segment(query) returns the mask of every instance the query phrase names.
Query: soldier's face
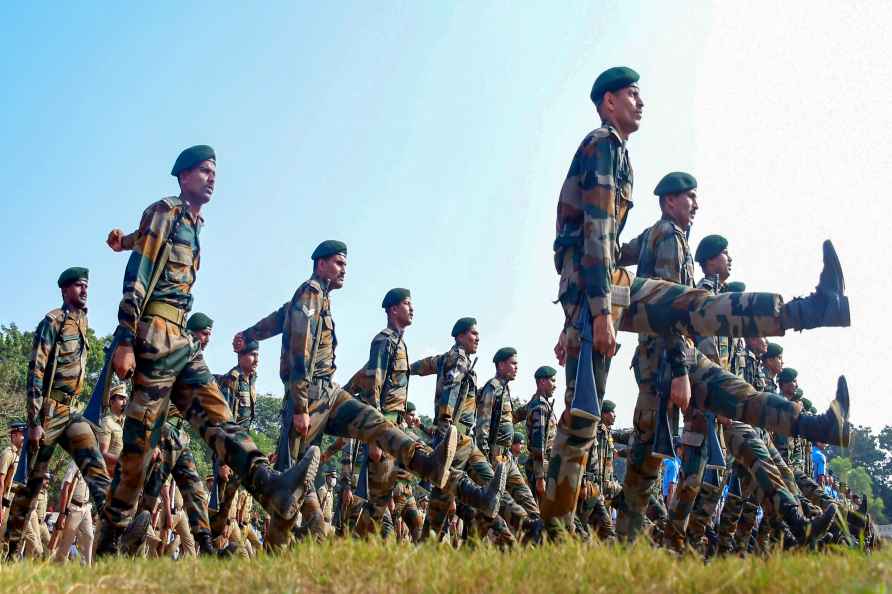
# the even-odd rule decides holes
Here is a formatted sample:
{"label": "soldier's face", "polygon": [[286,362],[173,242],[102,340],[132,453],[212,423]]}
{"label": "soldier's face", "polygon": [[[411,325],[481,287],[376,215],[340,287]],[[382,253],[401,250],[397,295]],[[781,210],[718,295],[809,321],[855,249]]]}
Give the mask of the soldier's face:
{"label": "soldier's face", "polygon": [[719,254],[707,261],[706,262],[706,273],[712,275],[718,275],[721,281],[727,280],[730,276],[732,260],[726,248]]}
{"label": "soldier's face", "polygon": [[798,382],[794,379],[793,381],[780,384],[781,391],[787,398],[791,400],[795,398],[795,394],[798,387]]}
{"label": "soldier's face", "polygon": [[86,307],[87,303],[88,285],[88,281],[83,278],[68,285],[62,289],[63,300],[67,305],[82,309]]}
{"label": "soldier's face", "polygon": [[16,430],[10,433],[10,440],[16,448],[20,448],[24,441],[24,432]]}
{"label": "soldier's face", "polygon": [[250,351],[239,355],[239,365],[241,369],[252,373],[256,371],[259,360],[259,351]]}
{"label": "soldier's face", "polygon": [[773,373],[777,374],[783,369],[784,365],[783,359],[782,355],[775,357],[767,358],[765,361],[765,366]]}
{"label": "soldier's face", "polygon": [[411,299],[407,298],[400,303],[391,307],[391,314],[395,322],[401,327],[405,327],[411,325],[414,317],[414,310],[412,304]]}
{"label": "soldier's face", "polygon": [[513,443],[511,447],[511,452],[512,452],[514,456],[520,456],[522,452],[523,448],[523,444],[521,443]]}
{"label": "soldier's face", "polygon": [[182,196],[188,201],[200,204],[204,204],[210,201],[215,188],[215,176],[216,166],[215,161],[207,160],[190,170],[181,172],[179,176],[179,182]]}
{"label": "soldier's face", "polygon": [[347,259],[345,254],[336,254],[327,258],[319,258],[317,265],[317,275],[323,280],[328,281],[329,285],[329,289],[339,289],[344,285],[347,265]]}
{"label": "soldier's face", "polygon": [[602,421],[606,427],[610,427],[614,424],[615,420],[615,411],[608,412],[602,413]]}
{"label": "soldier's face", "polygon": [[763,354],[767,349],[767,340],[763,337],[750,337],[745,339],[747,347],[757,355]]}
{"label": "soldier's face", "polygon": [[537,389],[540,394],[551,396],[554,392],[556,388],[556,380],[553,376],[549,378],[544,378],[536,380],[537,384]]}
{"label": "soldier's face", "polygon": [[464,349],[469,354],[474,354],[477,352],[479,345],[479,333],[475,325],[463,333],[457,336],[457,341]]}
{"label": "soldier's face", "polygon": [[498,373],[505,379],[512,381],[516,378],[518,365],[516,356],[513,355],[505,360],[498,363]]}
{"label": "soldier's face", "polygon": [[692,224],[698,209],[697,193],[695,189],[684,192],[667,196],[665,201],[666,205],[666,210],[679,227],[686,229]]}
{"label": "soldier's face", "polygon": [[208,344],[212,333],[212,328],[206,328],[201,330],[196,331],[193,333],[197,340],[200,346],[200,350],[204,350]]}
{"label": "soldier's face", "polygon": [[126,407],[127,403],[127,397],[120,394],[114,394],[110,399],[110,407],[111,411],[114,416],[120,416],[123,412]]}
{"label": "soldier's face", "polygon": [[617,91],[605,93],[604,100],[606,107],[608,118],[626,136],[638,130],[643,113],[643,100],[641,99],[638,86],[634,84]]}

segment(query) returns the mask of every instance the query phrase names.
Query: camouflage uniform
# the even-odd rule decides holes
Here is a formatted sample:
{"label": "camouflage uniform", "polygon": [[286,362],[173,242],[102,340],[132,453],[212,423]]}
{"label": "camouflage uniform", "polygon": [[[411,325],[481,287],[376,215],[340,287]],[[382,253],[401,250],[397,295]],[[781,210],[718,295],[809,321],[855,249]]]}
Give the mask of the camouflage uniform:
{"label": "camouflage uniform", "polygon": [[[78,410],[78,398],[83,388],[88,350],[87,335],[88,324],[86,310],[63,308],[50,311],[38,326],[35,332],[27,383],[27,416],[29,428],[42,424],[45,432],[31,466],[26,485],[16,491],[7,526],[6,538],[12,548],[20,541],[25,524],[35,508],[38,496],[47,477],[49,462],[57,444],[69,453],[86,481],[93,501],[99,509],[105,504],[110,481],[92,426],[82,418]],[[53,365],[49,355],[55,350],[56,363],[55,376],[51,378],[44,377]],[[52,389],[45,395],[44,383],[52,379]]]}
{"label": "camouflage uniform", "polygon": [[[251,439],[245,428],[233,422],[230,410],[205,362],[197,339],[185,329],[186,314],[191,309],[193,298],[190,292],[200,265],[199,233],[203,222],[202,216],[192,214],[183,199],[172,197],[157,201],[146,209],[132,243],[132,250],[125,273],[123,297],[119,306],[116,338],[133,346],[136,363],[131,399],[125,411],[124,446],[111,492],[111,497],[103,512],[103,517],[110,527],[122,528],[127,525],[144,484],[145,461],[159,441],[170,404],[174,405],[203,438],[221,461],[231,467],[256,490],[263,488],[255,482],[257,469],[267,465],[267,460]],[[169,234],[173,247],[151,295],[146,295],[152,272]]]}
{"label": "camouflage uniform", "polygon": [[552,396],[536,393],[526,407],[526,431],[528,438],[528,450],[529,454],[526,465],[526,472],[530,485],[534,487],[537,480],[546,478],[548,468],[556,433],[557,423],[554,411],[554,400]]}
{"label": "camouflage uniform", "polygon": [[520,522],[527,518],[534,520],[540,517],[538,505],[513,456],[508,455],[514,435],[514,413],[508,381],[497,376],[489,380],[480,391],[477,406],[477,420],[474,434],[478,448],[486,455],[493,467],[503,462],[507,464],[507,471],[506,491],[517,505],[510,506],[518,509],[512,514]]}
{"label": "camouflage uniform", "polygon": [[616,534],[608,503],[619,493],[621,486],[614,478],[613,469],[613,460],[615,451],[613,431],[602,422],[598,426],[596,437],[593,443],[583,481],[582,494],[577,513],[585,523],[591,525],[599,539],[606,540],[612,540],[616,538]]}
{"label": "camouflage uniform", "polygon": [[[674,335],[701,336],[782,336],[785,329],[806,326],[797,307],[786,307],[780,295],[765,293],[730,293],[717,296],[669,282],[639,277],[635,278],[619,266],[638,260],[634,249],[620,251],[619,237],[632,204],[631,197],[633,177],[624,140],[612,125],[607,122],[586,136],[576,153],[561,191],[557,211],[555,261],[560,280],[558,297],[565,313],[563,342],[566,349],[567,404],[572,403],[581,339],[578,327],[583,304],[593,315],[612,314],[620,330],[660,336]],[[565,412],[558,427],[545,502],[540,504],[544,519],[559,518],[567,520],[575,507],[586,455],[594,438],[596,423]],[[711,399],[734,401],[751,403],[746,408],[754,412],[764,407],[764,398],[735,384],[733,379],[709,372],[710,363],[702,371],[713,376],[706,383]],[[651,393],[635,418],[645,440],[649,440],[652,429],[652,415],[647,411],[656,409],[656,396]],[[798,409],[780,406],[765,412],[765,417],[783,427],[790,427]],[[647,492],[635,485],[632,506],[638,510],[644,508],[638,493]],[[651,481],[655,473],[648,468],[644,482]]]}

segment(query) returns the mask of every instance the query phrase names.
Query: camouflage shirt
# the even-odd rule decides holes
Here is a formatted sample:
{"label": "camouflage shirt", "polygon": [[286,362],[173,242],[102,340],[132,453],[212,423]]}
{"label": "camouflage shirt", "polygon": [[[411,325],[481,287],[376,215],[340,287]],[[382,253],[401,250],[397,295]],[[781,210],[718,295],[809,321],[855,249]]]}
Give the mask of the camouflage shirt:
{"label": "camouflage shirt", "polygon": [[615,449],[613,431],[603,423],[599,423],[587,463],[586,473],[591,481],[598,485],[605,496],[612,497],[618,489],[614,489],[613,461]]}
{"label": "camouflage shirt", "polygon": [[[124,275],[123,296],[119,306],[117,335],[127,343],[131,342],[136,334],[139,315],[149,301],[165,303],[185,312],[191,311],[193,298],[190,292],[200,265],[199,233],[203,223],[203,218],[192,214],[183,200],[177,197],[169,197],[155,202],[144,211],[138,230],[125,243],[125,247],[132,249]],[[163,249],[164,243],[174,226],[171,251],[167,262],[157,281],[152,295],[146,295],[153,271],[154,265]]]}
{"label": "camouflage shirt", "polygon": [[528,449],[533,469],[533,474],[537,478],[545,478],[545,463],[551,456],[551,452],[556,432],[557,421],[554,412],[554,398],[536,393],[527,405],[526,430],[528,438]]}
{"label": "camouflage shirt", "polygon": [[[511,447],[514,433],[513,416],[513,408],[508,381],[495,376],[487,382],[481,390],[478,399],[477,408],[478,414],[475,432],[475,436],[479,449],[485,453],[490,452],[490,445],[497,445],[507,449]],[[494,415],[496,416],[495,423],[496,435],[491,436]]]}
{"label": "camouflage shirt", "polygon": [[[336,369],[335,356],[337,341],[328,292],[314,276],[299,287],[290,301],[243,332],[245,340],[262,340],[281,334],[282,342],[280,365],[280,377],[285,386],[286,396],[293,399],[296,413],[305,413],[308,409],[309,386],[312,381],[331,378]],[[313,354],[314,338],[319,332],[313,368],[308,370]]]}
{"label": "camouflage shirt", "polygon": [[256,373],[247,374],[237,365],[218,381],[221,391],[232,411],[235,422],[248,427],[255,419],[256,398]]}
{"label": "camouflage shirt", "polygon": [[52,368],[53,362],[51,356],[55,346],[56,369],[52,382],[52,390],[56,399],[68,404],[79,396],[84,386],[87,359],[89,348],[87,340],[88,323],[86,310],[75,310],[65,307],[48,312],[35,331],[28,371],[26,390],[27,400],[27,417],[29,426],[36,426],[39,422],[46,388],[49,381],[45,376]]}
{"label": "camouflage shirt", "polygon": [[476,374],[473,369],[474,365],[462,347],[457,343],[444,354],[425,358],[415,362],[410,367],[410,374],[422,376],[437,373],[435,396],[435,422],[438,426],[444,423],[454,423],[460,432],[467,435],[475,427],[476,411],[477,381]]}
{"label": "camouflage shirt", "polygon": [[345,390],[357,396],[364,402],[386,413],[405,413],[408,397],[409,369],[407,349],[401,333],[387,327],[374,337],[371,345],[369,359],[365,366],[356,372],[345,387]]}
{"label": "camouflage shirt", "polygon": [[[696,341],[696,345],[699,351],[712,361],[720,366],[727,371],[731,371],[732,339],[727,336],[715,336],[713,337],[697,337]],[[723,285],[718,279],[718,275],[711,275],[705,277],[698,282],[697,288],[705,290],[713,295],[717,295],[721,292]]]}
{"label": "camouflage shirt", "polygon": [[766,378],[762,364],[758,356],[750,348],[745,348],[744,353],[744,366],[741,374],[744,380],[753,386],[757,391],[761,392],[766,391]]}
{"label": "camouflage shirt", "polygon": [[619,238],[632,204],[631,197],[633,174],[625,144],[617,130],[610,123],[603,123],[601,127],[588,134],[577,149],[560,192],[556,218],[555,263],[561,278],[558,298],[575,302],[586,298],[593,316],[610,313],[612,302],[612,274],[616,267],[619,254]]}

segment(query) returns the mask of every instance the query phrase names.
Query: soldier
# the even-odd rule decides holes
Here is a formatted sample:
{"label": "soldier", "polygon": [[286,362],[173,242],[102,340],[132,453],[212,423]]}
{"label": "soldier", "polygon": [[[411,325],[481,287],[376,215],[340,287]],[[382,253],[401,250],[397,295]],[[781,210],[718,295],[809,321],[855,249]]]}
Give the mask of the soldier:
{"label": "soldier", "polygon": [[325,524],[325,534],[328,535],[332,533],[332,524],[334,508],[335,490],[337,483],[337,472],[334,468],[330,468],[325,473],[325,481],[317,490],[317,495]]}
{"label": "soldier", "polygon": [[26,523],[36,507],[37,499],[46,479],[50,460],[57,444],[71,456],[86,481],[93,502],[100,508],[105,503],[110,480],[92,426],[82,418],[76,405],[85,380],[88,351],[87,333],[88,329],[87,310],[88,270],[84,268],[69,268],[60,275],[57,283],[62,292],[63,304],[61,308],[50,311],[40,323],[35,332],[27,383],[27,415],[29,430],[28,448],[32,457],[27,483],[16,491],[6,531],[10,555],[15,555]]}
{"label": "soldier", "polygon": [[100,429],[97,433],[98,443],[106,464],[106,468],[114,469],[123,447],[123,427],[124,417],[123,413],[126,407],[128,398],[126,384],[122,382],[114,382],[109,393],[109,412],[100,420]]}
{"label": "soldier", "polygon": [[72,461],[68,466],[63,479],[59,503],[60,517],[57,522],[64,521],[63,531],[54,558],[56,562],[63,562],[67,559],[71,545],[77,540],[77,548],[80,556],[89,567],[92,563],[94,530],[92,512],[87,484],[76,464]]}
{"label": "soldier", "polygon": [[556,432],[557,421],[554,412],[554,392],[556,388],[556,370],[549,366],[541,366],[535,371],[536,392],[526,407],[526,432],[529,440],[528,447],[529,455],[526,467],[526,471],[529,483],[533,486],[536,497],[540,502],[545,493],[545,478],[547,474],[547,468]]}
{"label": "soldier", "polygon": [[[434,452],[425,451],[410,437],[384,418],[379,411],[355,398],[334,382],[336,338],[329,293],[343,286],[347,262],[347,248],[344,242],[329,240],[321,243],[312,253],[313,273],[309,280],[300,285],[291,300],[261,321],[237,334],[233,341],[234,348],[240,351],[248,340],[262,340],[282,334],[282,353],[280,371],[286,394],[294,411],[288,431],[293,456],[305,450],[325,433],[337,436],[357,438],[381,449],[396,458],[402,466],[438,485],[445,483],[455,450],[457,436],[454,430],[448,433]],[[286,538],[289,526],[282,530],[270,529],[270,540],[275,544]]]}
{"label": "soldier", "polygon": [[493,361],[496,366],[496,376],[488,381],[482,388],[478,397],[476,426],[474,434],[478,448],[485,454],[493,467],[505,462],[507,471],[506,490],[513,500],[511,507],[515,526],[524,526],[534,531],[541,523],[538,505],[514,458],[508,455],[514,433],[515,413],[511,397],[509,383],[517,377],[517,351],[511,347],[503,347],[495,353]]}
{"label": "soldier", "polygon": [[[441,534],[450,509],[454,507],[456,498],[470,510],[480,511],[483,517],[479,518],[485,530],[490,523],[500,543],[511,544],[515,540],[503,519],[497,516],[500,501],[506,482],[506,464],[499,464],[495,471],[473,440],[472,435],[475,424],[477,401],[477,380],[471,356],[475,355],[479,346],[479,333],[476,320],[470,317],[463,317],[456,321],[450,333],[455,342],[445,354],[425,358],[410,364],[411,375],[437,375],[435,394],[435,414],[436,438],[441,439],[452,433],[460,434],[452,469],[445,485],[435,485],[431,492],[428,522],[434,531]],[[464,524],[469,526],[470,514]]]}
{"label": "soldier", "polygon": [[[540,506],[544,519],[561,519],[567,526],[577,500],[585,456],[595,435],[596,423],[579,415],[570,421],[577,364],[581,342],[580,323],[584,309],[591,316],[595,350],[606,358],[614,355],[616,329],[655,335],[782,335],[785,330],[849,325],[849,313],[840,265],[830,242],[824,242],[825,266],[815,294],[785,303],[779,295],[755,293],[713,296],[671,283],[639,277],[634,279],[620,265],[637,259],[620,260],[619,239],[631,204],[632,172],[626,148],[628,137],[638,129],[644,104],[639,96],[638,74],[628,68],[611,68],[598,77],[590,93],[603,125],[585,138],[577,151],[561,190],[557,212],[555,251],[556,268],[561,277],[558,296],[566,317],[555,352],[566,364],[567,390],[565,398],[568,406],[559,423],[546,497]],[[690,385],[683,365],[674,361],[671,395],[684,409],[690,399]],[[776,419],[789,429],[811,430],[817,418],[798,423],[797,408],[788,406]],[[822,428],[845,421],[846,407],[820,418]],[[741,390],[733,400],[755,401],[751,411],[760,408],[762,397]],[[644,507],[638,492],[627,501],[637,512]],[[598,387],[605,385],[606,367],[598,370]],[[720,383],[710,381],[708,393],[719,389]],[[651,427],[643,426],[645,440],[649,439]],[[655,473],[649,471],[645,482],[652,480]]]}
{"label": "soldier", "polygon": [[0,454],[0,493],[2,493],[2,507],[0,507],[0,535],[5,534],[9,512],[13,499],[13,478],[17,468],[22,447],[25,440],[26,424],[20,421],[10,421],[8,424],[10,445],[6,446]]}
{"label": "soldier", "polygon": [[313,479],[318,462],[318,450],[286,474],[274,471],[245,428],[233,422],[229,408],[203,358],[199,341],[184,325],[193,300],[191,292],[200,262],[199,234],[203,221],[200,208],[210,200],[215,186],[216,158],[213,148],[202,145],[183,150],[170,173],[178,180],[181,195],[156,201],[143,214],[126,270],[115,338],[118,344],[112,356],[112,367],[120,379],[133,378],[132,398],[125,411],[124,446],[108,503],[103,510],[96,554],[109,554],[118,550],[118,539],[129,522],[145,480],[145,464],[159,438],[171,402],[176,406],[223,462],[233,468],[271,516],[274,526],[290,525],[297,511],[305,484]]}
{"label": "soldier", "polygon": [[762,371],[764,376],[765,386],[765,391],[779,394],[780,392],[776,379],[777,375],[781,372],[784,366],[783,351],[783,347],[776,343],[768,342],[766,350],[762,355]]}
{"label": "soldier", "polygon": [[580,515],[583,522],[591,526],[599,539],[610,542],[616,541],[616,533],[609,507],[612,500],[619,492],[621,487],[613,476],[613,461],[615,451],[613,425],[615,421],[615,403],[606,399],[601,402],[601,419],[588,461],[582,492],[586,495],[580,502]]}

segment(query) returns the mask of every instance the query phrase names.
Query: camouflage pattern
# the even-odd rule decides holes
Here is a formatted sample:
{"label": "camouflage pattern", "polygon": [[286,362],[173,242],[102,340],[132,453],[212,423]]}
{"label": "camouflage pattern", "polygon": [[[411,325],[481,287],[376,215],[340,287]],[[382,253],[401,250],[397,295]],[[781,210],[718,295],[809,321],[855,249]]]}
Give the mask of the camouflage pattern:
{"label": "camouflage pattern", "polygon": [[147,476],[139,509],[152,511],[160,497],[162,487],[172,476],[176,489],[176,495],[185,514],[192,534],[197,536],[201,533],[211,533],[208,506],[209,497],[196,465],[190,446],[190,440],[187,431],[168,420],[162,427],[161,435],[158,445],[160,456],[152,466]]}
{"label": "camouflage pattern", "polygon": [[[88,346],[86,341],[87,321],[85,310],[57,310],[50,311],[41,322],[35,332],[27,383],[27,412],[29,426],[43,425],[44,436],[33,457],[26,485],[17,490],[9,512],[5,538],[12,544],[20,541],[24,527],[37,505],[37,499],[48,477],[49,463],[56,446],[60,446],[71,456],[87,483],[93,501],[99,509],[106,502],[110,479],[92,426],[82,418],[78,409],[80,392],[83,387]],[[44,393],[50,385],[45,385],[45,370],[53,365],[50,355],[56,345],[56,371],[49,394]]]}
{"label": "camouflage pattern", "polygon": [[527,462],[527,475],[532,486],[539,479],[546,477],[548,460],[550,459],[556,433],[557,423],[554,411],[554,398],[547,395],[536,393],[527,405],[526,428],[528,439],[527,447],[529,455]]}
{"label": "camouflage pattern", "polygon": [[[132,250],[124,275],[123,296],[119,306],[117,335],[129,343],[140,339],[139,315],[149,301],[166,304],[186,314],[190,311],[193,299],[191,292],[200,264],[200,253],[199,232],[204,222],[201,216],[192,214],[183,200],[178,197],[168,197],[155,202],[144,211],[136,235],[126,244]],[[172,233],[172,246],[168,261],[160,275],[151,296],[146,295],[154,267],[168,237]]]}
{"label": "camouflage pattern", "polygon": [[249,428],[255,417],[257,396],[256,391],[256,373],[246,373],[237,365],[226,374],[220,378],[218,383],[220,390],[230,407],[235,422]]}
{"label": "camouflage pattern", "polygon": [[386,327],[374,337],[370,349],[369,359],[364,368],[357,371],[346,385],[345,390],[355,395],[364,402],[386,413],[403,413],[406,409],[406,404],[408,400],[409,362],[406,344],[401,333]]}
{"label": "camouflage pattern", "polygon": [[[514,413],[508,380],[498,377],[494,377],[487,382],[480,391],[477,400],[477,419],[474,434],[478,448],[488,456],[500,456],[511,447],[514,433]],[[497,430],[493,436],[491,429],[494,425]]]}
{"label": "camouflage pattern", "polygon": [[[280,365],[280,377],[285,387],[285,395],[293,401],[296,413],[307,413],[310,406],[311,382],[332,377],[336,370],[335,355],[337,340],[328,291],[323,289],[321,281],[314,277],[299,286],[291,300],[242,333],[246,341],[255,340],[260,341],[281,334],[282,342]],[[313,339],[318,333],[318,349],[313,353]],[[313,368],[307,369],[312,362]]]}
{"label": "camouflage pattern", "polygon": [[613,461],[615,450],[613,431],[603,423],[600,423],[589,455],[577,514],[583,521],[592,527],[599,539],[615,540],[616,534],[614,524],[608,507],[612,499],[619,493],[621,486],[613,477]]}

